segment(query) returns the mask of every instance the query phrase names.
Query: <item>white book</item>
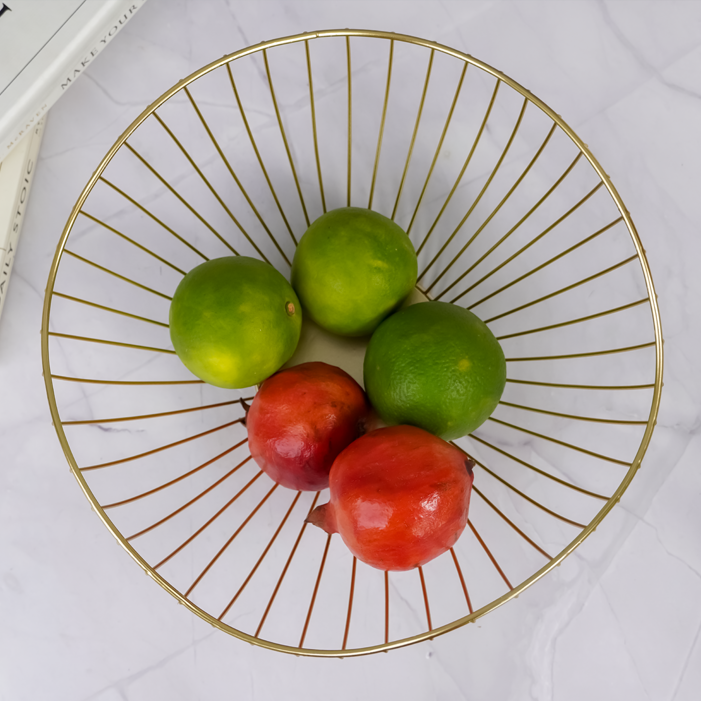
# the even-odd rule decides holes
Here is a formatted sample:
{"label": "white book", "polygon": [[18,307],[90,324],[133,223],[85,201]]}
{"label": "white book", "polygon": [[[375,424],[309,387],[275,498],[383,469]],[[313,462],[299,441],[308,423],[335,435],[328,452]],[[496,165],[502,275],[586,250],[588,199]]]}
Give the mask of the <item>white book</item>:
{"label": "white book", "polygon": [[146,0],[0,0],[0,163],[4,160],[26,134],[31,131],[46,112],[80,76],[94,59],[141,7]]}
{"label": "white book", "polygon": [[3,310],[18,243],[24,220],[29,194],[36,170],[36,165],[46,117],[43,117],[21,141],[13,151],[0,165],[0,317]]}

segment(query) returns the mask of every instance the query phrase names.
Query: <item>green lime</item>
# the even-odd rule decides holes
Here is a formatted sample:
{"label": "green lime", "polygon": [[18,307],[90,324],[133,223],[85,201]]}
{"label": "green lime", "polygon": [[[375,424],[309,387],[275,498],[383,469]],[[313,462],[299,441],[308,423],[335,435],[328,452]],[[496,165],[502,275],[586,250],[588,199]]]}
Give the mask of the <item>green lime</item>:
{"label": "green lime", "polygon": [[256,385],[278,370],[293,354],[300,336],[302,313],[297,295],[284,277],[271,265],[250,257],[230,256],[210,260],[192,269],[178,285],[170,306],[170,336],[177,355],[191,372],[208,383],[225,388],[242,388]]}
{"label": "green lime", "polygon": [[497,406],[504,388],[506,379],[506,365],[504,355],[499,343],[484,322],[468,310],[448,303],[433,301],[411,305],[393,315],[380,325],[370,339],[364,362],[365,387],[372,404],[382,419],[390,425],[407,424],[417,426],[448,440],[471,433],[487,419]]}
{"label": "green lime", "polygon": [[417,262],[415,250],[407,234],[389,218],[368,209],[349,207],[332,210],[315,220],[302,237],[296,250],[292,268],[292,284],[299,296],[306,314],[324,329],[343,336],[359,336],[371,334],[379,323],[399,306],[415,285],[417,276]]}

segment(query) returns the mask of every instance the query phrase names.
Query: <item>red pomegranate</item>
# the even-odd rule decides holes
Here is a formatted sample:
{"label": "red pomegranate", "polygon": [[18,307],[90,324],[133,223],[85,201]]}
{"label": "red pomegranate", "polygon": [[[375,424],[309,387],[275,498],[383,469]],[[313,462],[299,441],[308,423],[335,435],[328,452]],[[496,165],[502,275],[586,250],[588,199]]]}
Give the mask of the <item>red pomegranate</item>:
{"label": "red pomegranate", "polygon": [[377,429],[356,440],[336,458],[330,473],[330,502],[314,509],[307,520],[329,533],[338,532],[349,550],[360,560],[381,570],[408,570],[424,564],[446,551],[455,543],[466,526],[472,482],[474,461],[456,447],[420,428],[401,425]]}
{"label": "red pomegranate", "polygon": [[280,371],[263,382],[250,407],[246,420],[251,455],[260,468],[281,485],[297,490],[319,490],[328,487],[329,471],[334,460],[341,451],[364,432],[366,418],[370,410],[364,391],[353,378],[340,368],[321,362],[309,362]]}

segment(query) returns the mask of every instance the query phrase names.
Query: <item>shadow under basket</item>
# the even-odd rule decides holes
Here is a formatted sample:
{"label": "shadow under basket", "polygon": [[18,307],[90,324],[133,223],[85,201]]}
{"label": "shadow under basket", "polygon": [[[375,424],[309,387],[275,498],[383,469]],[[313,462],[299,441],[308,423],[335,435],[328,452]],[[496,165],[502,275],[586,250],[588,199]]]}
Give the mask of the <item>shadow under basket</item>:
{"label": "shadow under basket", "polygon": [[[386,32],[333,30],[282,38],[244,49],[205,66],[164,93],[130,125],[105,156],[76,203],[63,232],[49,276],[42,324],[42,353],[48,399],[57,434],[75,476],[99,517],[139,565],[178,601],[218,629],[251,643],[298,655],[349,656],[388,650],[436,637],[479,618],[535,583],[587,538],[618,501],[640,466],[656,421],[662,384],[662,337],[657,302],[645,254],[627,210],[599,163],[562,119],[528,91],[498,71],[465,54],[425,40]],[[425,566],[406,572],[381,572],[356,561],[340,540],[304,523],[311,508],[327,500],[327,493],[299,493],[275,485],[253,462],[248,451],[243,405],[257,390],[222,390],[195,379],[172,350],[168,329],[169,302],[179,281],[191,268],[213,257],[241,254],[266,260],[288,277],[295,246],[310,223],[327,210],[350,205],[374,209],[394,219],[408,233],[418,253],[417,295],[466,307],[485,321],[499,340],[507,358],[507,387],[493,416],[474,433],[455,442],[477,461],[468,526],[454,548]],[[305,321],[304,341],[292,363],[315,358],[342,365],[360,381],[365,338],[339,344]]]}

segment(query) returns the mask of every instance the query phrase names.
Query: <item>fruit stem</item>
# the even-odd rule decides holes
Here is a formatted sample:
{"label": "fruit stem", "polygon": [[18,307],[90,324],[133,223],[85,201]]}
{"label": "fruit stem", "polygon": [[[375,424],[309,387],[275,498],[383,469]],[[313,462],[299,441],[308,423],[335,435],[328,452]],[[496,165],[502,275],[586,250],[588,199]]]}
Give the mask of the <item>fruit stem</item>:
{"label": "fruit stem", "polygon": [[334,511],[331,503],[327,503],[316,507],[308,516],[305,520],[305,522],[320,528],[329,534],[337,533],[338,532],[336,524]]}

